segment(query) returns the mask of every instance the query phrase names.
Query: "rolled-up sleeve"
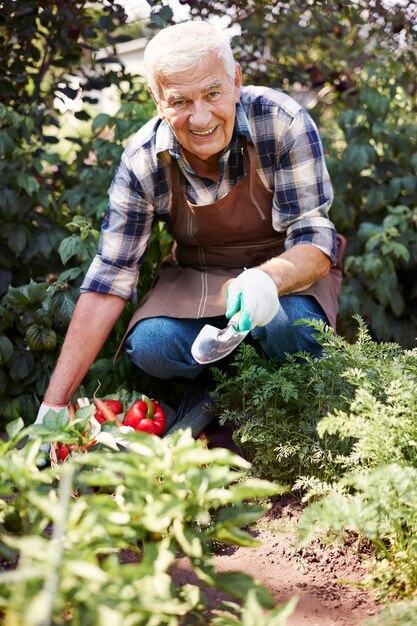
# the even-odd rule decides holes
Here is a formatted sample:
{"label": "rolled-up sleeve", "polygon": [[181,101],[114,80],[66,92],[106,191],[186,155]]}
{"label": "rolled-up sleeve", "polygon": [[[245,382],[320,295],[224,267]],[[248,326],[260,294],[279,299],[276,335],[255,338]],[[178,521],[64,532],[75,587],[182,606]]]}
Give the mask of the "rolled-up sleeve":
{"label": "rolled-up sleeve", "polygon": [[274,175],[273,224],[275,229],[280,232],[286,232],[285,248],[288,249],[300,243],[306,243],[316,246],[329,256],[334,264],[336,260],[337,248],[335,228],[328,216],[329,210],[333,200],[333,190],[324,159],[322,144],[316,127],[312,119],[305,110],[301,109],[288,127],[280,143],[279,162]]}
{"label": "rolled-up sleeve", "polygon": [[125,152],[122,157],[109,191],[109,203],[106,215],[103,221],[97,254],[92,261],[81,286],[81,293],[92,291],[119,296],[127,300],[136,301],[139,270],[145,256],[153,223],[153,206],[145,198],[145,194],[131,164],[129,157]]}

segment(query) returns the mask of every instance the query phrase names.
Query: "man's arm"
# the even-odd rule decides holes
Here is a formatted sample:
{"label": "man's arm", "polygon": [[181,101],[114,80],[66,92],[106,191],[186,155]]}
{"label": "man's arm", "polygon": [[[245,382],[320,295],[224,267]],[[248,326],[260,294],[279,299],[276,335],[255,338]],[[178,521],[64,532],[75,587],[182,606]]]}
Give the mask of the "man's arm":
{"label": "man's arm", "polygon": [[278,293],[281,296],[304,290],[321,278],[327,274],[331,266],[331,262],[330,258],[314,245],[304,244],[298,244],[287,250],[279,256],[269,260],[259,266],[258,269],[262,270],[270,276],[276,285]]}
{"label": "man's arm", "polygon": [[93,292],[89,292],[81,295],[78,301],[55,369],[43,401],[51,405],[64,405],[68,403],[72,395],[79,385],[108,337],[115,323],[123,311],[126,301],[118,296]]}

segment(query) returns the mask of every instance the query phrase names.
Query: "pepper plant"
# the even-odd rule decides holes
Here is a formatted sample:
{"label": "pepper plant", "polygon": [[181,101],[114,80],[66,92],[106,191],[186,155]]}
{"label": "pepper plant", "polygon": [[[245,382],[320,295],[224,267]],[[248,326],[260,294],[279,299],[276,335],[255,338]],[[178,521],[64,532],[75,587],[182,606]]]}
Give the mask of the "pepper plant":
{"label": "pepper plant", "polygon": [[[248,462],[224,449],[207,449],[193,439],[188,431],[179,432],[169,440],[138,433],[129,435],[129,448],[120,450],[111,432],[101,442],[105,445],[99,451],[71,456],[56,469],[38,471],[35,464],[41,440],[36,436],[43,428],[23,428],[23,419],[8,424],[9,441],[0,443],[1,496],[0,503],[0,545],[2,557],[9,560],[9,569],[0,574],[0,607],[6,624],[33,626],[52,623],[71,624],[165,624],[173,626],[191,618],[194,623],[206,623],[204,593],[200,586],[215,587],[244,603],[247,624],[255,624],[253,617],[262,614],[261,607],[272,610],[270,626],[283,624],[294,603],[285,609],[275,608],[270,592],[248,575],[239,572],[219,573],[215,571],[211,548],[212,542],[246,546],[256,545],[257,541],[243,527],[258,519],[266,508],[247,501],[279,493],[282,488],[267,481],[247,478]],[[181,555],[188,557],[200,584],[177,585],[172,579],[176,557]],[[57,422],[50,434],[51,439],[71,437],[71,424],[64,428]],[[15,447],[29,432],[33,437],[23,449]],[[219,617],[216,624],[235,623]],[[75,488],[79,497],[73,498],[70,494]],[[131,558],[122,559],[127,550]]]}

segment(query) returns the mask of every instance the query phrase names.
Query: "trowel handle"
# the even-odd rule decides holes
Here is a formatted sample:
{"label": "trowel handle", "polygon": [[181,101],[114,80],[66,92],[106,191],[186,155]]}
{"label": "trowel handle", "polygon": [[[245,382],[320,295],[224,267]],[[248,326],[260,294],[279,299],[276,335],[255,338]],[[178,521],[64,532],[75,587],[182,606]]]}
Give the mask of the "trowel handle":
{"label": "trowel handle", "polygon": [[[225,329],[222,330],[219,334],[219,338],[223,341],[227,340],[238,333],[243,332],[238,330],[240,311],[230,318],[230,319]],[[242,331],[246,334],[248,332]]]}
{"label": "trowel handle", "polygon": [[238,330],[240,314],[240,311],[239,311],[231,317],[228,322],[227,327],[227,328],[231,326],[236,331]]}

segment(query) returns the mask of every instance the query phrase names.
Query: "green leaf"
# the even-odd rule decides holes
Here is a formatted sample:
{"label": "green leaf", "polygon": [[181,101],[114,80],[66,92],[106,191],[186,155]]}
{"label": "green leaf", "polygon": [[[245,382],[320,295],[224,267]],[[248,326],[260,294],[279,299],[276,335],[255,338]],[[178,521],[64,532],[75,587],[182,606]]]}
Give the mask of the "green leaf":
{"label": "green leaf", "polygon": [[25,425],[23,420],[20,416],[19,418],[11,422],[6,425],[6,431],[10,439],[14,439],[18,434],[24,427]]}
{"label": "green leaf", "polygon": [[43,424],[48,430],[55,431],[61,430],[64,425],[68,423],[69,419],[69,413],[66,407],[58,411],[52,410],[48,410],[43,419]]}
{"label": "green leaf", "polygon": [[7,363],[13,354],[14,350],[13,344],[7,336],[1,334],[0,339],[0,365],[3,365]]}
{"label": "green leaf", "polygon": [[71,281],[76,279],[79,275],[83,273],[81,268],[77,267],[73,267],[66,270],[59,275],[59,280],[62,281]]}
{"label": "green leaf", "polygon": [[9,135],[5,132],[0,132],[0,158],[3,158],[7,156],[7,153],[13,150],[15,144],[14,142]]}
{"label": "green leaf", "polygon": [[412,156],[411,155],[410,163],[413,170],[416,175],[417,173],[417,152],[414,152]]}
{"label": "green leaf", "polygon": [[40,187],[39,182],[32,175],[28,175],[24,173],[20,173],[17,177],[17,182],[19,186],[25,190],[28,194],[30,196],[39,191]]}
{"label": "green leaf", "polygon": [[46,283],[38,283],[32,280],[27,286],[27,294],[31,301],[31,302],[40,304],[43,302],[48,286]]}
{"label": "green leaf", "polygon": [[366,85],[361,89],[361,94],[363,102],[366,104],[368,109],[378,118],[385,118],[390,106],[390,101],[387,97],[376,90]]}
{"label": "green leaf", "polygon": [[261,545],[261,542],[253,537],[248,533],[236,526],[219,526],[214,529],[212,536],[217,540],[223,543],[247,547],[255,547]]}
{"label": "green leaf", "polygon": [[218,513],[216,519],[217,523],[227,524],[228,523],[234,526],[245,526],[251,524],[259,519],[266,512],[266,507],[254,505],[250,505],[239,503],[229,507],[221,508]]}
{"label": "green leaf", "polygon": [[370,162],[368,152],[367,145],[363,144],[350,144],[346,149],[343,158],[343,162],[346,167],[350,172],[354,173],[358,173],[364,169],[368,166]]}
{"label": "green leaf", "polygon": [[92,124],[92,128],[94,131],[99,130],[105,127],[108,123],[111,118],[112,117],[108,114],[104,113],[101,113],[95,117]]}
{"label": "green leaf", "polygon": [[216,573],[214,576],[215,583],[218,588],[241,600],[245,600],[250,590],[253,590],[259,603],[263,608],[270,609],[275,608],[275,602],[271,592],[260,583],[248,575],[241,572],[226,572],[222,573]]}
{"label": "green leaf", "polygon": [[60,255],[62,261],[65,266],[69,259],[78,254],[81,248],[81,241],[79,235],[74,234],[69,237],[63,240],[59,246],[58,251]]}
{"label": "green leaf", "polygon": [[267,497],[288,492],[288,488],[266,480],[252,478],[231,486],[230,489],[233,501],[255,498]]}
{"label": "green leaf", "polygon": [[28,238],[28,232],[26,228],[18,225],[15,226],[10,232],[7,238],[8,244],[10,248],[15,255],[19,256],[25,248],[27,244]]}
{"label": "green leaf", "polygon": [[394,314],[398,317],[400,317],[403,313],[405,309],[405,301],[401,293],[397,290],[393,290],[391,297],[390,304],[392,310]]}
{"label": "green leaf", "polygon": [[22,313],[29,309],[31,305],[31,301],[26,292],[27,290],[23,288],[15,288],[10,285],[7,294],[7,299],[9,306],[19,313]]}
{"label": "green leaf", "polygon": [[27,351],[23,351],[19,350],[14,352],[10,360],[9,365],[10,368],[9,371],[11,378],[15,381],[21,380],[25,378],[34,371],[35,363],[34,357],[31,353]]}
{"label": "green leaf", "polygon": [[67,290],[56,293],[53,297],[52,304],[51,306],[53,315],[55,316],[57,320],[65,324],[69,323],[72,317],[75,307],[75,303],[73,298],[69,292]]}
{"label": "green leaf", "polygon": [[369,190],[369,191],[366,197],[366,208],[372,213],[378,212],[382,208],[383,208],[386,202],[386,194],[382,191],[374,187]]}
{"label": "green leaf", "polygon": [[23,313],[33,307],[33,305],[40,304],[44,301],[47,288],[47,283],[36,283],[35,281],[31,280],[29,284],[16,288],[10,286],[7,293],[7,300],[9,305],[19,313]]}
{"label": "green leaf", "polygon": [[398,242],[391,240],[382,246],[382,252],[385,256],[390,254],[399,259],[403,260],[407,263],[410,259],[410,252],[406,246]]}
{"label": "green leaf", "polygon": [[27,328],[25,337],[30,349],[34,351],[47,350],[52,350],[56,347],[57,341],[57,337],[55,332],[53,329],[37,324],[33,324]]}
{"label": "green leaf", "polygon": [[34,317],[34,321],[38,324],[45,327],[50,328],[52,327],[52,319],[50,315],[46,309],[42,307],[41,307],[34,312],[33,317]]}
{"label": "green leaf", "polygon": [[84,421],[88,421],[94,414],[96,410],[94,404],[89,404],[89,405],[79,408],[76,413],[76,417]]}
{"label": "green leaf", "polygon": [[4,417],[8,420],[17,420],[22,417],[22,406],[20,400],[17,398],[13,398],[7,405],[4,411]]}

